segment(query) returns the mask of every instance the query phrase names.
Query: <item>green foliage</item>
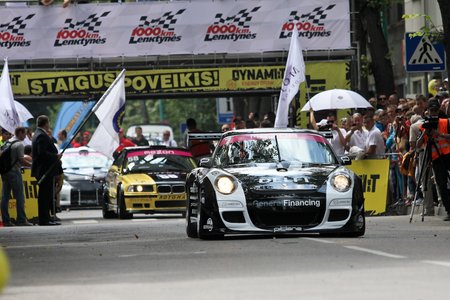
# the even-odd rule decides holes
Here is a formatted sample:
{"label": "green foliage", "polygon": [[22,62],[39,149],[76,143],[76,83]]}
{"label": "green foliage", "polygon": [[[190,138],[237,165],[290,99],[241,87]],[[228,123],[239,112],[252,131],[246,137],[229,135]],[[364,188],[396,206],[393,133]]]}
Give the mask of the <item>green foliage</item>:
{"label": "green foliage", "polygon": [[421,27],[418,31],[409,34],[410,38],[418,36],[427,36],[430,40],[433,43],[442,41],[444,36],[443,30],[437,27],[436,26],[433,22],[430,16],[425,14],[404,14],[402,17],[405,21],[414,19],[419,18],[424,18],[425,24],[425,25]]}
{"label": "green foliage", "polygon": [[361,55],[360,60],[360,68],[361,68],[360,72],[362,77],[366,78],[373,73],[370,66],[372,62],[371,61],[366,55]]}

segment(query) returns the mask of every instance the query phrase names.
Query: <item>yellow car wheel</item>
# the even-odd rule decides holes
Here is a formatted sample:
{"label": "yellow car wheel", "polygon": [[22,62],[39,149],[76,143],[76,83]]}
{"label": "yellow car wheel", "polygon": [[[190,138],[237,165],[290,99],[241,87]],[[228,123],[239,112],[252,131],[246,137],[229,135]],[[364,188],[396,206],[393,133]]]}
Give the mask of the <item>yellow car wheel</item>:
{"label": "yellow car wheel", "polygon": [[2,249],[0,247],[0,294],[6,285],[8,281],[10,276],[10,272],[8,260],[6,255]]}

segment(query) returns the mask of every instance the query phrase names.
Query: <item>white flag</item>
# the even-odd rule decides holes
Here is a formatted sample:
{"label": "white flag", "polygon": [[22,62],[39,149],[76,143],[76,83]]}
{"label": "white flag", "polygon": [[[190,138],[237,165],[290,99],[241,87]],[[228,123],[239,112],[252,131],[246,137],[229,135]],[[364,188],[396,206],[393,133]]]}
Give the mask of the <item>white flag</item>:
{"label": "white flag", "polygon": [[113,153],[120,143],[119,138],[119,131],[121,127],[125,111],[125,72],[122,72],[110,88],[109,92],[106,96],[103,101],[98,103],[93,109],[100,122],[100,123],[87,145],[111,158]]}
{"label": "white flag", "polygon": [[289,51],[281,89],[278,104],[274,127],[279,128],[285,128],[288,124],[288,113],[290,102],[298,92],[300,83],[305,81],[305,66],[302,53],[302,49],[299,41],[297,29],[295,25],[292,33]]}
{"label": "white flag", "polygon": [[15,128],[21,125],[14,100],[9,74],[9,71],[7,59],[5,59],[5,62],[0,80],[0,126],[14,135]]}

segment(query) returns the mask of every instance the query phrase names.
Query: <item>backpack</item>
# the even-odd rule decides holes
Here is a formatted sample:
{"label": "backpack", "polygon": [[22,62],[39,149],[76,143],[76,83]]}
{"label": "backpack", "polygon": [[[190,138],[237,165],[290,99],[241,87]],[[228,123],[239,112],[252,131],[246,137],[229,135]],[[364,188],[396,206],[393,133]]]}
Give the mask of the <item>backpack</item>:
{"label": "backpack", "polygon": [[1,154],[0,155],[0,174],[5,174],[9,171],[10,171],[13,166],[17,161],[17,160],[13,163],[11,163],[12,146],[15,142],[19,142],[17,140],[12,142],[7,142],[3,145]]}

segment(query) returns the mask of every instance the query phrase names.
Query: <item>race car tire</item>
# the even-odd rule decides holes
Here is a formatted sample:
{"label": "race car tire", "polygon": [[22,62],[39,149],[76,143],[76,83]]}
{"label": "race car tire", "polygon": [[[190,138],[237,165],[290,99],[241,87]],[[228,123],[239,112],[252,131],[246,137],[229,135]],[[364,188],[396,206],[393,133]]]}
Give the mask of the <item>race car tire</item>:
{"label": "race car tire", "polygon": [[341,236],[346,237],[359,237],[364,235],[366,226],[365,217],[364,206],[361,207],[362,211],[356,214],[351,218],[353,218],[353,222],[352,227],[354,230],[352,231],[341,233]]}
{"label": "race car tire", "polygon": [[113,211],[108,210],[109,196],[105,193],[103,194],[102,205],[102,215],[104,219],[108,219],[117,218],[117,214]]}
{"label": "race car tire", "polygon": [[118,208],[119,212],[118,213],[119,219],[131,219],[133,216],[133,214],[127,212],[126,210],[125,199],[123,191],[120,191],[118,194],[118,203],[119,201]]}
{"label": "race car tire", "polygon": [[197,223],[195,222],[191,222],[191,218],[193,214],[192,211],[192,201],[190,195],[190,190],[188,187],[187,192],[187,203],[186,222],[186,233],[189,238],[198,238],[197,227]]}
{"label": "race car tire", "polygon": [[[203,188],[199,188],[198,210],[197,223],[198,229],[197,227],[198,234],[198,238],[206,240],[214,240],[223,238],[224,234],[214,231],[214,224],[208,224],[208,220],[214,219],[213,217],[208,215],[207,210],[211,212],[213,208],[210,202],[206,197],[205,192]],[[212,230],[205,229],[204,226],[212,226]],[[202,199],[204,199],[204,203],[202,203]]]}

